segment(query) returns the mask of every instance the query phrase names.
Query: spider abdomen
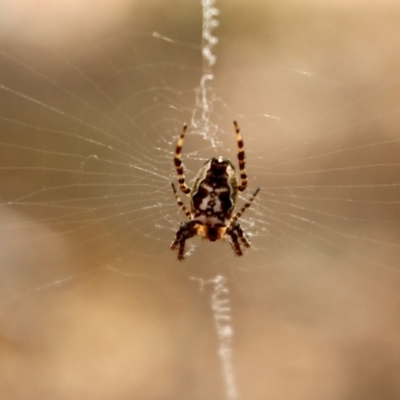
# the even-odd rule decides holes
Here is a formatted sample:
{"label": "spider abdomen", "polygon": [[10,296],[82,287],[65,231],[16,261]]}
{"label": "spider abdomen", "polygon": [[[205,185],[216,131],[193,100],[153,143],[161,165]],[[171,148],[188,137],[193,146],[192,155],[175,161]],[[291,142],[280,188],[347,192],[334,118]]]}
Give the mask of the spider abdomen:
{"label": "spider abdomen", "polygon": [[199,172],[195,180],[191,197],[191,211],[193,219],[202,220],[202,222],[216,220],[220,223],[225,223],[231,216],[236,202],[237,192],[237,186],[236,173],[234,167],[230,161],[221,157],[219,158],[213,158],[207,161]]}

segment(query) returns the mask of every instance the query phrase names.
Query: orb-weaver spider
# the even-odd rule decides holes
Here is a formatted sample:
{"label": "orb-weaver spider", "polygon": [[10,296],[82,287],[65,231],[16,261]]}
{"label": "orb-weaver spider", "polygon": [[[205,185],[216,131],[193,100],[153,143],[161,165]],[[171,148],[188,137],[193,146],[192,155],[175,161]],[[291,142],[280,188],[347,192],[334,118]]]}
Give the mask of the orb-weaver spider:
{"label": "orb-weaver spider", "polygon": [[186,185],[181,155],[187,125],[184,126],[178,139],[174,157],[174,163],[178,177],[179,186],[182,192],[190,197],[190,212],[179,197],[175,185],[171,182],[172,189],[177,203],[189,219],[189,221],[183,222],[176,233],[176,237],[171,246],[172,251],[178,250],[178,260],[183,260],[185,256],[185,246],[186,240],[198,235],[205,239],[212,241],[228,238],[235,255],[242,256],[243,252],[241,246],[248,248],[251,246],[238,221],[246,209],[250,206],[261,188],[257,189],[246,203],[237,213],[233,214],[237,199],[238,193],[244,191],[247,186],[247,176],[245,170],[245,159],[244,146],[238,123],[234,121],[238,151],[238,158],[240,177],[240,186],[238,183],[235,168],[231,161],[222,157],[208,159],[198,173],[191,189]]}

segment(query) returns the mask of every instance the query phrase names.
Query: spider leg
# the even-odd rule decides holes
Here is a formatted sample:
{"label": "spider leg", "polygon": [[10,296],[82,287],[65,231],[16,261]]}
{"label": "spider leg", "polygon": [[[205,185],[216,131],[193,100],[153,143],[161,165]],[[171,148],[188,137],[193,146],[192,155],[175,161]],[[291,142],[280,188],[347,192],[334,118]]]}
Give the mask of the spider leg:
{"label": "spider leg", "polygon": [[171,186],[177,203],[180,208],[182,209],[186,216],[190,219],[191,217],[191,215],[189,211],[180,198],[178,194],[174,184],[171,181]]}
{"label": "spider leg", "polygon": [[184,171],[181,159],[181,153],[183,145],[185,135],[187,128],[187,127],[186,123],[183,127],[182,131],[178,140],[175,152],[174,159],[174,164],[178,177],[179,186],[183,193],[188,194],[191,192],[190,188],[186,185],[185,180]]}
{"label": "spider leg", "polygon": [[235,222],[236,221],[242,216],[246,209],[248,209],[251,205],[260,190],[260,188],[257,188],[256,190],[243,207],[231,218],[231,222]]}
{"label": "spider leg", "polygon": [[184,234],[183,231],[183,223],[177,232],[175,240],[174,241],[170,246],[171,250],[175,251],[179,244],[178,257],[179,261],[184,259],[184,255],[185,243],[186,239]]}
{"label": "spider leg", "polygon": [[230,244],[236,256],[242,256],[243,254],[242,250],[240,245],[238,236],[240,237],[240,232],[239,235],[236,233],[237,229],[235,225],[231,225],[227,228],[226,233],[230,238]]}
{"label": "spider leg", "polygon": [[241,182],[239,186],[238,187],[238,191],[243,191],[246,189],[247,185],[247,175],[245,171],[245,158],[244,145],[242,137],[240,131],[240,129],[236,121],[233,121],[236,134],[236,138],[238,147],[238,155],[237,153],[238,159],[240,176]]}
{"label": "spider leg", "polygon": [[169,248],[174,251],[178,246],[178,260],[182,261],[185,257],[184,256],[185,244],[187,239],[189,239],[197,234],[196,226],[199,222],[193,220],[182,223],[176,234],[176,238]]}
{"label": "spider leg", "polygon": [[179,242],[178,256],[178,260],[181,261],[184,259],[185,245],[186,239],[184,235],[183,234]]}
{"label": "spider leg", "polygon": [[241,243],[242,244],[247,248],[251,247],[251,243],[250,242],[247,238],[238,222],[236,223],[234,225],[235,232],[236,231],[238,236]]}

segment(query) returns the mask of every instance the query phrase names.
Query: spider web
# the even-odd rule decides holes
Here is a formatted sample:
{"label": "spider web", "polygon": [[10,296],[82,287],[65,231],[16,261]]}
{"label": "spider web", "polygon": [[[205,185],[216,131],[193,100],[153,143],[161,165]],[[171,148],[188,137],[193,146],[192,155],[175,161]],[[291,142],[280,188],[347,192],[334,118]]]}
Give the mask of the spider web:
{"label": "spider web", "polygon": [[[221,398],[286,399],[399,398],[399,341],[400,229],[399,135],[398,10],[391,3],[341,6],[328,2],[320,6],[310,3],[217,2],[221,15],[213,13],[212,2],[152,2],[125,2],[96,2],[95,11],[77,2],[59,2],[43,10],[34,2],[6,2],[2,11],[0,38],[0,220],[2,273],[0,292],[2,364],[0,378],[0,397],[18,399],[121,399]],[[253,243],[243,257],[235,258],[228,243],[208,243],[196,238],[189,242],[187,259],[181,264],[168,248],[184,216],[175,203],[169,182],[177,180],[172,161],[176,140],[185,122],[190,123],[182,154],[187,178],[191,181],[204,161],[212,156],[226,156],[236,163],[237,146],[232,122],[237,119],[244,138],[249,186],[239,201],[240,207],[258,186],[262,192],[239,221]],[[212,319],[207,298],[192,279],[211,289]],[[215,348],[229,355],[222,362],[224,378]]]}

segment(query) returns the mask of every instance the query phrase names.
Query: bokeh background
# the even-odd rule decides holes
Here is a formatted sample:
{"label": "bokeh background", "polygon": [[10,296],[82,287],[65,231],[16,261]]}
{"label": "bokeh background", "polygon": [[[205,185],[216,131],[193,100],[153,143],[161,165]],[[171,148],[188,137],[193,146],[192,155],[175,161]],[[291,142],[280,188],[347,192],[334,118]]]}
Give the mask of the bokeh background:
{"label": "bokeh background", "polygon": [[400,345],[399,186],[400,46],[399,7],[396,2],[218,1],[220,26],[213,31],[220,41],[214,50],[217,57],[209,90],[210,124],[218,127],[215,136],[205,138],[191,125],[183,152],[190,180],[206,157],[222,154],[236,158],[232,119],[238,119],[245,139],[250,194],[259,185],[262,189],[258,199],[242,220],[254,246],[241,259],[234,257],[227,243],[205,243],[195,239],[188,258],[180,264],[168,247],[184,215],[177,208],[170,189],[174,143],[183,123],[202,113],[194,92],[203,74],[201,52],[202,7],[198,1],[3,1],[0,19],[0,276],[0,398],[5,399],[226,399],[211,304],[213,285],[200,286],[198,282],[223,274],[227,279],[234,337],[232,342],[233,368],[241,399],[390,400],[400,399]]}

